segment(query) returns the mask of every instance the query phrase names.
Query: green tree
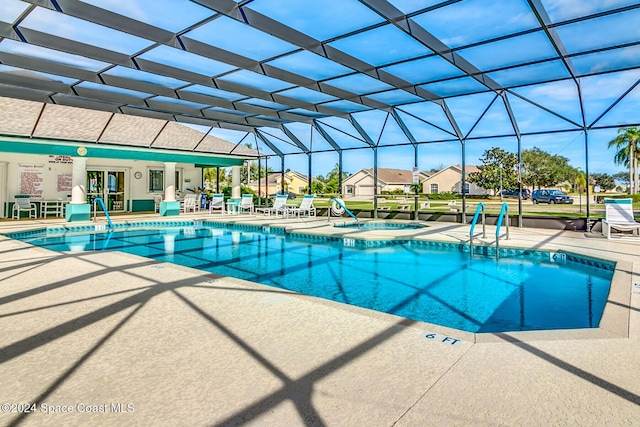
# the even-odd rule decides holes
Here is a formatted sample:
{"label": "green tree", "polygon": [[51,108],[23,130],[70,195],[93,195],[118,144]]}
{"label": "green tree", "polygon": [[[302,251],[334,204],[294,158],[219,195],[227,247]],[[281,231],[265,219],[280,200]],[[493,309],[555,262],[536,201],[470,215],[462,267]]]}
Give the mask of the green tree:
{"label": "green tree", "polygon": [[559,155],[553,155],[535,147],[531,149],[522,151],[522,180],[524,185],[536,188],[547,187],[556,185],[564,181],[571,181],[575,173],[575,169],[569,165],[567,158]]}
{"label": "green tree", "polygon": [[445,165],[442,163],[441,163],[436,167],[431,168],[428,172],[435,173],[439,172],[440,171],[445,168]]}
{"label": "green tree", "polygon": [[502,185],[502,189],[514,189],[518,187],[517,174],[515,168],[517,164],[517,155],[506,151],[498,147],[494,147],[485,151],[480,160],[482,164],[478,166],[479,172],[473,172],[469,174],[467,179],[469,182],[476,183],[479,187],[493,190],[494,195],[498,193]]}
{"label": "green tree", "polygon": [[215,191],[217,187],[222,188],[228,185],[230,185],[228,173],[226,168],[219,168],[219,174],[217,174],[217,168],[204,168],[204,188],[210,191]]}
{"label": "green tree", "polygon": [[[338,193],[342,190],[339,187],[340,182],[339,178],[340,176],[339,165],[337,162],[334,167],[326,176],[323,181],[324,187],[323,191],[326,193]],[[349,176],[348,172],[342,171],[342,182]]]}
{"label": "green tree", "polygon": [[259,169],[256,161],[251,161],[241,169],[241,182],[246,184],[247,180],[247,174],[249,174],[249,182],[257,181],[259,178],[263,178],[269,174],[273,173],[273,169],[270,167],[265,168],[262,164]]}
{"label": "green tree", "polygon": [[584,192],[586,188],[586,175],[582,170],[578,169],[576,169],[576,173],[573,178],[573,183],[575,191],[579,193],[580,194]]}
{"label": "green tree", "polygon": [[613,177],[617,184],[621,186],[624,186],[624,188],[628,188],[629,184],[630,184],[628,171],[627,173],[623,171],[613,174]]}
{"label": "green tree", "polygon": [[311,193],[314,194],[321,194],[325,192],[324,177],[321,176],[321,175],[312,180],[311,187]]}
{"label": "green tree", "polygon": [[617,137],[608,142],[608,148],[613,148],[617,150],[613,160],[617,164],[621,164],[629,168],[629,194],[637,193],[639,189],[638,165],[640,157],[640,129],[635,125],[630,127],[622,128],[618,129],[618,133]]}
{"label": "green tree", "polygon": [[616,187],[616,183],[614,179],[611,175],[604,173],[594,174],[590,175],[591,180],[594,185],[599,185],[602,192],[612,190]]}

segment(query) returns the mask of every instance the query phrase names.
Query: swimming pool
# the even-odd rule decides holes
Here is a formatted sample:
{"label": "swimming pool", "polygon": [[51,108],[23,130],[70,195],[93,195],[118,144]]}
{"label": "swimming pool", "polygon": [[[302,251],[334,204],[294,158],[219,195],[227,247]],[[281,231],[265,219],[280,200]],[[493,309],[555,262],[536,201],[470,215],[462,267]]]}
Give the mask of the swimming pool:
{"label": "swimming pool", "polygon": [[499,260],[490,255],[470,255],[467,247],[458,244],[403,240],[363,240],[348,238],[285,233],[284,229],[255,226],[235,226],[217,227],[181,225],[154,229],[134,228],[113,232],[58,233],[53,232],[25,233],[9,236],[56,251],[116,250],[247,280],[413,319],[473,332],[496,332],[597,327],[602,315],[615,265],[609,262],[563,253],[552,253],[532,250],[502,249]]}

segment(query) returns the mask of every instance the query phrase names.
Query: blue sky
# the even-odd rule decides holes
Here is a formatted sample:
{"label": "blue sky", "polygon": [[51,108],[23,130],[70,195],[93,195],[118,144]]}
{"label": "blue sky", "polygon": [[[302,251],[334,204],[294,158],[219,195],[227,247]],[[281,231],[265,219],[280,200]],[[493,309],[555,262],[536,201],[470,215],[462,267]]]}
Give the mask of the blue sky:
{"label": "blue sky", "polygon": [[[441,7],[442,0],[388,0],[417,24],[455,50],[459,56],[509,91],[507,97],[523,137],[522,150],[535,147],[569,158],[572,165],[585,170],[585,144],[579,98],[583,98],[586,123],[614,128],[589,131],[589,172],[594,173],[616,173],[625,169],[613,162],[614,152],[605,146],[616,134],[616,126],[638,123],[639,87],[635,88],[604,116],[599,117],[640,78],[640,26],[628,24],[640,21],[640,8],[630,8],[575,23],[576,18],[637,4],[628,0],[541,0],[579,77],[580,91],[525,0],[465,0]],[[242,118],[256,115],[245,108],[255,106],[276,112],[290,112],[318,120],[323,129],[344,149],[344,170],[352,172],[373,166],[372,149],[350,150],[368,145],[347,118],[325,117],[313,110],[259,97],[220,87],[247,87],[350,114],[378,147],[378,167],[410,169],[414,166],[414,150],[392,115],[317,90],[315,86],[302,87],[289,80],[280,80],[262,74],[259,69],[243,70],[222,60],[207,58],[167,45],[159,45],[142,34],[136,36],[37,6],[19,25],[20,29],[39,31],[137,58],[142,70],[107,63],[10,39],[0,40],[0,53],[21,55],[111,75],[221,100],[217,105],[197,103],[141,91],[32,70],[49,79],[131,97],[204,110]],[[246,11],[258,13],[324,43],[325,49],[333,49],[443,98],[462,132],[470,138],[466,144],[466,163],[475,165],[484,151],[496,146],[515,152],[518,143],[513,135],[513,129],[502,99],[452,64],[356,0],[255,0],[243,3]],[[322,82],[329,87],[344,90],[395,107],[399,116],[417,140],[429,142],[418,147],[420,170],[461,163],[461,143],[455,140],[455,133],[440,106],[366,75],[311,51],[301,50],[294,40],[283,40],[187,0],[155,0],[152,8],[148,0],[81,0],[87,3],[180,35],[184,40],[205,43],[271,67]],[[260,129],[273,145],[286,154],[284,167],[307,173],[308,157],[279,129],[265,127]],[[331,150],[330,144],[307,123],[286,123],[286,127],[304,144],[314,150]],[[188,125],[232,142],[250,142],[264,154],[275,156],[271,149],[253,135],[239,131]],[[145,70],[145,63],[171,67],[213,79],[216,84],[198,84]],[[4,0],[0,6],[0,21],[12,24],[30,5],[18,0]],[[336,152],[313,153],[312,175],[325,174],[339,161]],[[268,165],[279,170],[280,159],[272,158]],[[0,72],[16,71],[9,65],[0,64]],[[571,132],[539,134],[560,129]],[[258,114],[257,119],[272,120]]]}

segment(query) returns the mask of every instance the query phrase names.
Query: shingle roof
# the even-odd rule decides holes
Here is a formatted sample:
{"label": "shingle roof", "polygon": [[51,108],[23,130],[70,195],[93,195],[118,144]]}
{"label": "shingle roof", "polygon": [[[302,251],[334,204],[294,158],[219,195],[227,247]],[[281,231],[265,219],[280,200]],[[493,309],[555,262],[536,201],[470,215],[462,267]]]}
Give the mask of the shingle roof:
{"label": "shingle roof", "polygon": [[161,149],[186,150],[200,153],[227,154],[250,158],[258,156],[258,152],[242,145],[232,143],[176,122],[144,117],[99,111],[61,105],[43,103],[4,97],[0,97],[0,134],[12,136],[28,136],[38,138],[100,143],[137,147],[149,147]]}
{"label": "shingle roof", "polygon": [[[388,184],[404,184],[411,183],[413,179],[413,174],[411,170],[396,169],[386,168],[378,168],[377,179]],[[374,169],[370,168],[365,170],[373,177],[373,170]],[[421,178],[419,179],[423,179],[427,176],[421,172]]]}

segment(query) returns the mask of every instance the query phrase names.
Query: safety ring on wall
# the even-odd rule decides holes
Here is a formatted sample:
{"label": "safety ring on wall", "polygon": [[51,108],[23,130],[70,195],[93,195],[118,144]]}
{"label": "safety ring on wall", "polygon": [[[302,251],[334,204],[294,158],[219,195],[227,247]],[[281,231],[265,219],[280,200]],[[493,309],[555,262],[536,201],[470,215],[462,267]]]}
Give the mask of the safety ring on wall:
{"label": "safety ring on wall", "polygon": [[142,173],[140,171],[136,171],[134,174],[134,176],[136,179],[140,179],[142,177]]}
{"label": "safety ring on wall", "polygon": [[331,206],[331,211],[332,215],[339,216],[341,216],[345,211],[344,207],[342,205],[344,204],[342,200],[343,199],[337,198],[333,200]]}

